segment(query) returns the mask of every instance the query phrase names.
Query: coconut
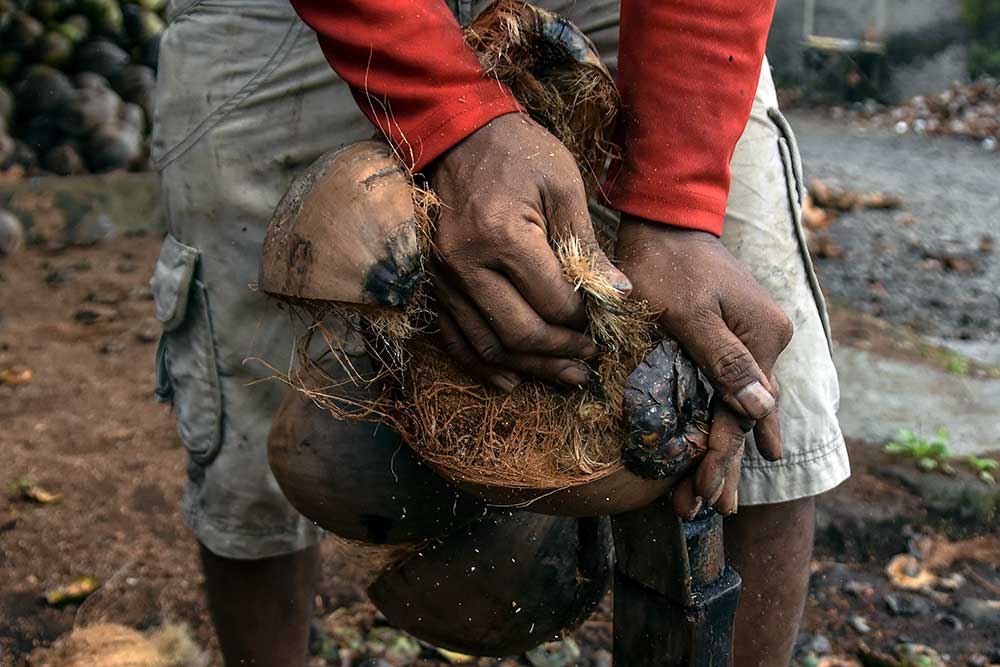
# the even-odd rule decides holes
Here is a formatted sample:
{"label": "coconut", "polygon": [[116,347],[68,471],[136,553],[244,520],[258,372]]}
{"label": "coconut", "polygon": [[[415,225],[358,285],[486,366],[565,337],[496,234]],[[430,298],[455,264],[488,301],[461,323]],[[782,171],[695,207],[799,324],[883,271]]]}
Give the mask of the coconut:
{"label": "coconut", "polygon": [[[370,424],[339,420],[297,391],[290,389],[274,419],[268,441],[269,460],[284,493],[294,507],[308,517],[314,517],[321,527],[344,539],[372,544],[404,544],[442,537],[483,515],[484,505],[477,499],[452,487],[419,459],[391,429],[372,429]],[[350,386],[349,393],[364,401],[361,390]]]}
{"label": "coconut", "polygon": [[6,86],[0,85],[0,117],[7,125],[12,121],[14,113],[14,99],[10,91]]}
{"label": "coconut", "polygon": [[12,255],[22,248],[24,244],[24,229],[20,220],[14,215],[8,211],[0,209],[0,257],[4,257]]}
{"label": "coconut", "polygon": [[71,41],[74,45],[79,44],[90,34],[90,23],[86,16],[79,14],[68,16],[54,29]]}
{"label": "coconut", "polygon": [[112,82],[113,89],[126,101],[137,105],[144,111],[147,121],[151,123],[153,108],[152,104],[155,85],[155,73],[151,68],[144,65],[129,65],[122,69]]}
{"label": "coconut", "polygon": [[141,134],[136,128],[121,124],[117,122],[102,125],[98,127],[86,138],[84,155],[91,172],[101,173],[119,170],[126,170],[143,157],[143,138]]}
{"label": "coconut", "polygon": [[28,121],[39,115],[57,112],[64,108],[74,99],[76,92],[71,82],[64,74],[53,68],[43,65],[32,66],[18,86],[16,91],[18,103],[18,117]]}
{"label": "coconut", "polygon": [[141,43],[162,33],[164,26],[163,20],[154,12],[135,5],[126,5],[123,11],[125,30],[131,39]]}
{"label": "coconut", "polygon": [[55,114],[47,113],[33,116],[21,133],[21,137],[26,144],[31,147],[36,154],[42,155],[56,145],[62,138],[59,119]]}
{"label": "coconut", "polygon": [[563,630],[572,630],[593,612],[609,587],[612,572],[610,522],[605,518],[572,519],[521,512],[495,512],[458,533],[420,548],[384,571],[368,589],[369,596],[391,624],[437,646],[474,655],[497,656],[517,654],[558,637]]}
{"label": "coconut", "polygon": [[22,54],[18,51],[0,51],[0,81],[9,83],[14,81],[20,71],[22,63]]}
{"label": "coconut", "polygon": [[87,166],[80,154],[77,146],[73,143],[67,142],[58,145],[48,151],[43,157],[42,166],[47,170],[62,176],[87,174]]}
{"label": "coconut", "polygon": [[82,72],[94,72],[111,81],[130,61],[129,55],[123,50],[111,42],[103,39],[97,39],[80,46],[76,54],[76,65],[78,70]]}
{"label": "coconut", "polygon": [[73,54],[74,44],[63,34],[54,31],[46,33],[35,46],[37,62],[61,69],[68,64]]}
{"label": "coconut", "polygon": [[98,86],[95,81],[93,85],[79,89],[74,99],[63,111],[60,121],[61,128],[66,134],[82,136],[91,133],[99,127],[115,124],[119,121],[122,110],[122,102],[116,93],[109,88]]}
{"label": "coconut", "polygon": [[[279,205],[264,242],[259,288],[303,308],[314,322],[310,336],[325,335],[334,359],[340,341],[321,324],[325,316],[353,312],[376,363],[368,373],[351,366],[332,376],[315,362],[303,344],[299,367],[286,379],[337,418],[384,421],[396,429],[414,452],[462,488],[495,503],[569,515],[607,514],[641,507],[663,493],[706,449],[707,394],[694,366],[674,342],[658,345],[655,320],[644,304],[625,300],[597,269],[597,256],[572,238],[555,247],[566,277],[585,296],[591,332],[601,349],[589,386],[562,390],[529,380],[508,396],[485,388],[455,365],[434,343],[434,319],[422,265],[430,252],[437,205],[435,196],[412,178],[384,143],[369,141],[348,146],[318,160],[294,184]],[[611,150],[610,140],[618,97],[591,44],[565,20],[520,2],[502,0],[489,7],[465,32],[490,76],[498,76],[520,95],[523,106],[571,149],[582,170],[594,179]],[[370,394],[361,402],[345,390],[344,375]],[[277,466],[278,481],[290,468]]]}
{"label": "coconut", "polygon": [[5,46],[16,51],[26,51],[32,48],[36,41],[42,37],[44,30],[42,23],[32,16],[24,12],[16,11],[9,17],[8,23],[3,32],[3,41]]}

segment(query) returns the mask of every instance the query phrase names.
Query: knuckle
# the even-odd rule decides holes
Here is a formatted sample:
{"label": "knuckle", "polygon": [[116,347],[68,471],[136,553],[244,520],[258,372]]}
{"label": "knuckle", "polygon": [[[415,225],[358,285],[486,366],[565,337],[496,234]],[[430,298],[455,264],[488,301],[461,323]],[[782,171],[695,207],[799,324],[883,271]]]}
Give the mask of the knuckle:
{"label": "knuckle", "polygon": [[717,382],[726,387],[736,387],[750,378],[753,372],[754,362],[737,342],[733,341],[725,344],[716,350],[712,370]]}
{"label": "knuckle", "polygon": [[472,343],[479,356],[487,363],[494,364],[500,361],[503,356],[504,351],[501,345],[497,341],[480,338]]}

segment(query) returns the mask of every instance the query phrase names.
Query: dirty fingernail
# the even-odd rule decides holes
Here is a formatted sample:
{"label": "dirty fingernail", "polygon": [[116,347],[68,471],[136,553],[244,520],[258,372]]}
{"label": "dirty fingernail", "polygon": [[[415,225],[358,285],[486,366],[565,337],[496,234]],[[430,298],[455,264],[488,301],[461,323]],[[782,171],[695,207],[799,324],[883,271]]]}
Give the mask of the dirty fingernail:
{"label": "dirty fingernail", "polygon": [[703,504],[703,501],[701,497],[695,497],[695,506],[688,514],[684,515],[684,519],[689,521],[693,520],[700,510]]}
{"label": "dirty fingernail", "polygon": [[747,414],[754,419],[762,419],[768,415],[775,407],[776,403],[774,398],[763,386],[759,381],[755,380],[742,388],[735,393],[734,397]]}
{"label": "dirty fingernail", "polygon": [[558,374],[558,379],[565,384],[574,385],[582,385],[587,383],[589,378],[589,371],[583,365],[572,365],[567,367]]}
{"label": "dirty fingernail", "polygon": [[583,358],[589,358],[595,356],[598,352],[598,348],[596,342],[590,341],[589,343],[585,344],[581,351]]}
{"label": "dirty fingernail", "polygon": [[612,285],[618,292],[627,294],[631,292],[633,288],[631,281],[623,274],[619,274],[621,276],[613,280]]}
{"label": "dirty fingernail", "polygon": [[520,379],[512,376],[499,374],[492,377],[491,380],[497,388],[506,393],[511,393],[520,385]]}

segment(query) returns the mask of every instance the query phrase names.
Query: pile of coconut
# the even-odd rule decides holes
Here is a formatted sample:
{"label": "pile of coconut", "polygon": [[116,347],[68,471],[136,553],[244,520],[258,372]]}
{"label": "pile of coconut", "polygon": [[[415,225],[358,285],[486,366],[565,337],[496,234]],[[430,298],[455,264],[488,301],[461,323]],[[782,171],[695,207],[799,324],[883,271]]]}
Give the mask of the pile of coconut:
{"label": "pile of coconut", "polygon": [[166,0],[36,0],[31,2],[0,0],[0,170],[22,170],[27,176],[48,173],[64,175],[147,168],[147,140],[160,35],[165,25],[162,17]]}

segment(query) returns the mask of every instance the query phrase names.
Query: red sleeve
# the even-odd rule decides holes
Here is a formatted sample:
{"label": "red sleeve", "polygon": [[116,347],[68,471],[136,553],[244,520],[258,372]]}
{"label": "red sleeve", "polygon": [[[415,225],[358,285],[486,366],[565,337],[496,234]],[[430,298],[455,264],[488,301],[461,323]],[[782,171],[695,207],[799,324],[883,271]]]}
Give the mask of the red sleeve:
{"label": "red sleeve", "polygon": [[459,25],[442,0],[291,0],[303,20],[317,32],[320,44],[330,64],[350,86],[361,109],[375,125],[399,147],[401,155],[418,171],[456,143],[498,116],[520,110],[511,93],[496,81],[485,78],[476,56],[463,39]]}
{"label": "red sleeve", "polygon": [[605,188],[612,205],[621,211],[654,221],[721,234],[730,180],[729,162],[747,122],[756,91],[775,0],[680,0],[662,1],[621,0],[621,10],[618,82],[623,106],[619,140],[623,158],[613,166]]}

